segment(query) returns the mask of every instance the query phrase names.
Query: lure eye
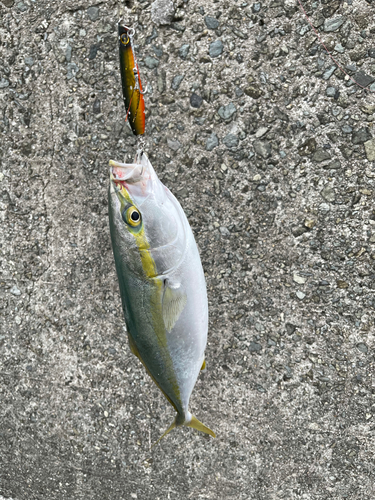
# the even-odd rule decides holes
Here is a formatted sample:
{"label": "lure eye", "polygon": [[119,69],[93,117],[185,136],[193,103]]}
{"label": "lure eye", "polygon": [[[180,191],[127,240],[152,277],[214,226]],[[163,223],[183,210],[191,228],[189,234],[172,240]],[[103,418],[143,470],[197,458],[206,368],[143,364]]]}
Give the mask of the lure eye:
{"label": "lure eye", "polygon": [[120,38],[121,42],[123,45],[127,45],[128,44],[130,40],[129,36],[125,33],[123,33]]}
{"label": "lure eye", "polygon": [[123,220],[129,225],[133,227],[137,227],[140,225],[141,221],[141,214],[134,205],[123,211]]}

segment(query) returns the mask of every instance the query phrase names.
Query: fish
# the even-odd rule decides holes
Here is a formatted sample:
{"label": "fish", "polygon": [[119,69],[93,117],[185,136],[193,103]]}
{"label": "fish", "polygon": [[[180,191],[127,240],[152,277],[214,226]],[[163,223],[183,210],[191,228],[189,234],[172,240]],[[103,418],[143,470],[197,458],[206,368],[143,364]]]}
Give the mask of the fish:
{"label": "fish", "polygon": [[128,120],[134,135],[143,135],[145,131],[145,113],[144,92],[142,86],[139,70],[134,50],[132,41],[134,30],[126,26],[122,26],[119,22],[118,28],[119,56],[123,98],[127,113],[125,118]]}
{"label": "fish", "polygon": [[128,337],[131,351],[137,356],[154,382],[177,412],[175,419],[158,441],[177,426],[187,426],[215,437],[215,433],[189,412],[189,400],[201,369],[205,369],[205,353],[208,327],[208,304],[205,277],[194,235],[181,205],[170,191],[160,180],[145,153],[138,150],[133,164],[120,163],[110,160],[109,205],[110,233]]}

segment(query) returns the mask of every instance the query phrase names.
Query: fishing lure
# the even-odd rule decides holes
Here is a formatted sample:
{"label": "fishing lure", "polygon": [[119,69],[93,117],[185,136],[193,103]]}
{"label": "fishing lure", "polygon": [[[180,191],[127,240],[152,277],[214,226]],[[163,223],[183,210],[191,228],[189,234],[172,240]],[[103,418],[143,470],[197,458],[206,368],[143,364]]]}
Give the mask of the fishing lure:
{"label": "fishing lure", "polygon": [[134,34],[134,29],[124,26],[118,23],[119,53],[123,97],[125,106],[127,112],[126,117],[133,131],[134,135],[143,135],[145,131],[145,108],[142,85],[138,66],[134,50],[132,41]]}

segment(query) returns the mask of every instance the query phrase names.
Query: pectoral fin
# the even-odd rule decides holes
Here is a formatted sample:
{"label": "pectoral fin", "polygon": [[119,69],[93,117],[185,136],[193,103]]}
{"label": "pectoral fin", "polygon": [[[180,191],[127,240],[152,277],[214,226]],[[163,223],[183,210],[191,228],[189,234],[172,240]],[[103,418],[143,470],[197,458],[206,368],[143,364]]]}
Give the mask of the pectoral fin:
{"label": "pectoral fin", "polygon": [[162,307],[163,318],[166,329],[169,333],[171,331],[181,314],[187,303],[187,298],[185,293],[180,285],[174,285],[165,280],[165,287],[163,296]]}
{"label": "pectoral fin", "polygon": [[205,358],[201,367],[201,371],[204,372],[206,371],[206,361]]}

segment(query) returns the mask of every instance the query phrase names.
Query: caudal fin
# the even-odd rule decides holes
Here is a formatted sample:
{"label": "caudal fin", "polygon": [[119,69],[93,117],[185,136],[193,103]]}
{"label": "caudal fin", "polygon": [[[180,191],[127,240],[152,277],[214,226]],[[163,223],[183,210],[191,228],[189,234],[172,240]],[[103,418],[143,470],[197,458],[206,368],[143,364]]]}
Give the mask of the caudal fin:
{"label": "caudal fin", "polygon": [[210,435],[216,439],[216,434],[209,428],[199,421],[195,416],[191,415],[191,420],[185,422],[181,424],[179,420],[181,419],[180,415],[177,415],[174,421],[169,427],[162,435],[152,446],[152,448],[157,444],[172,430],[177,426],[184,425],[195,429],[202,432]]}
{"label": "caudal fin", "polygon": [[169,427],[162,435],[151,447],[152,448],[157,444],[172,430],[176,427],[176,422],[177,416],[176,418]]}
{"label": "caudal fin", "polygon": [[216,438],[216,434],[209,428],[206,426],[201,422],[194,416],[192,416],[190,422],[183,424],[185,425],[207,434],[211,435],[212,437]]}

